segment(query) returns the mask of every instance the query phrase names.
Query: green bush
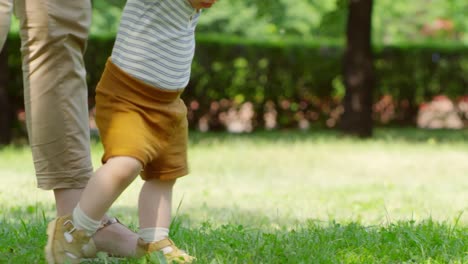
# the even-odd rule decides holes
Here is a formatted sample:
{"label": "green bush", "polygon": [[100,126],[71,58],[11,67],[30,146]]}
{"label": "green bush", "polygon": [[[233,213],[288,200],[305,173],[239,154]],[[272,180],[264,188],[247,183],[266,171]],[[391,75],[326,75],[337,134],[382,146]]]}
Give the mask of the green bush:
{"label": "green bush", "polygon": [[[235,37],[208,35],[199,35],[197,39],[197,49],[193,66],[192,79],[183,96],[189,105],[191,123],[194,127],[200,118],[209,114],[212,128],[222,128],[217,117],[219,113],[247,102],[252,102],[255,114],[255,126],[263,126],[263,115],[267,108],[272,105],[277,114],[278,123],[281,127],[296,126],[302,118],[322,125],[332,118],[335,123],[342,111],[340,101],[344,93],[341,71],[341,60],[343,49],[341,44],[330,42],[324,43],[310,42],[299,39],[275,40],[252,40]],[[468,46],[422,44],[420,45],[378,46],[374,48],[375,66],[378,83],[374,94],[376,102],[385,95],[389,95],[399,104],[393,121],[414,119],[415,109],[420,103],[431,99],[434,95],[444,94],[454,98],[468,95]],[[112,37],[92,37],[89,42],[85,60],[87,69],[90,98],[93,98],[93,92],[103,70],[105,62],[110,54],[114,40]],[[13,100],[19,102],[22,96],[21,72],[18,36],[11,36],[9,40],[10,94]]]}

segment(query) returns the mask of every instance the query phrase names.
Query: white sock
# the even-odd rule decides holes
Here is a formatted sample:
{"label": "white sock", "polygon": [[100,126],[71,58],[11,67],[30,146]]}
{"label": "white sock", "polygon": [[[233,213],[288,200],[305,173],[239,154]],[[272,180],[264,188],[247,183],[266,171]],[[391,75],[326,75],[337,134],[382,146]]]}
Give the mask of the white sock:
{"label": "white sock", "polygon": [[88,235],[90,236],[94,234],[101,225],[101,221],[97,221],[89,217],[83,212],[78,204],[75,208],[73,212],[72,219],[73,217],[73,222],[76,228],[79,229],[85,230]]}
{"label": "white sock", "polygon": [[[154,228],[148,228],[140,229],[138,233],[139,237],[148,243],[161,241],[169,236],[169,229],[167,228],[158,227]],[[170,247],[166,247],[162,249],[162,250],[164,254],[170,253],[173,249]]]}

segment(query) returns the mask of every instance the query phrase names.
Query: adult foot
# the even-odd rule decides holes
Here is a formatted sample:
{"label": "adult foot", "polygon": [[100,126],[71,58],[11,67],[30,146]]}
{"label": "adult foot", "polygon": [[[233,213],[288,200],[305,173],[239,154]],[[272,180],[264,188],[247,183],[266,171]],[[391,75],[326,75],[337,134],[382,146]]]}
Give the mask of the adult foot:
{"label": "adult foot", "polygon": [[136,256],[136,251],[137,243],[139,236],[128,228],[122,224],[115,218],[107,217],[103,222],[103,226],[93,235],[93,239],[97,249],[99,251],[105,252],[112,256],[117,257],[132,257]]}

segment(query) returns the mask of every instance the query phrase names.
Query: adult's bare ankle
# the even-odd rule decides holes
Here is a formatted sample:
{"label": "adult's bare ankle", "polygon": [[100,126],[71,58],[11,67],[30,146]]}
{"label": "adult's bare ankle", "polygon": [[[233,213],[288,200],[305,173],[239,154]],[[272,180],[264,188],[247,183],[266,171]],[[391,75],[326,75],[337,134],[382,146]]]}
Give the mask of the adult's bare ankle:
{"label": "adult's bare ankle", "polygon": [[[98,250],[105,252],[112,256],[119,257],[131,257],[135,256],[136,252],[136,244],[137,246],[138,235],[125,226],[118,222],[105,226],[97,231],[93,238],[94,241]],[[107,220],[111,219],[109,216]]]}

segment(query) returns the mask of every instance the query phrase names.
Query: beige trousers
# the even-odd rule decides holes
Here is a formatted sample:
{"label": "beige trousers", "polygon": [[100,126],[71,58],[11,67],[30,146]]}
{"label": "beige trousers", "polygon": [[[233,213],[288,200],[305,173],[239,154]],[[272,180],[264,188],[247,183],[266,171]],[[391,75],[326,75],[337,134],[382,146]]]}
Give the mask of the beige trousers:
{"label": "beige trousers", "polygon": [[[13,7],[15,13],[20,22],[20,35],[22,42],[21,48],[23,65],[24,97],[28,134],[36,172],[38,187],[44,189],[81,188],[85,186],[92,173],[92,164],[90,159],[88,109],[86,75],[83,58],[91,20],[91,5],[90,0],[14,0]],[[7,14],[9,5],[4,2],[12,0],[1,0],[0,12],[3,26],[8,19],[2,14]],[[7,34],[8,30],[2,26],[0,33],[0,40]]]}
{"label": "beige trousers", "polygon": [[0,0],[0,52],[2,49],[4,44],[7,37],[10,26],[10,21],[12,8],[12,4],[13,0]]}

